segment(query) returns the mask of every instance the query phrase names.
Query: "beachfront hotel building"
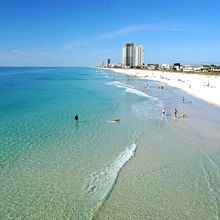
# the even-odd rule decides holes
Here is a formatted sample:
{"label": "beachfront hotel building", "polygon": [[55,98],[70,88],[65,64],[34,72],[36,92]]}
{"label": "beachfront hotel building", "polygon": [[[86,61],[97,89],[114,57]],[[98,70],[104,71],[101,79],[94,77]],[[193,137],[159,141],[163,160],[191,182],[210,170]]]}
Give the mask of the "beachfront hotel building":
{"label": "beachfront hotel building", "polygon": [[122,66],[125,67],[133,67],[134,65],[134,60],[135,62],[134,55],[135,57],[134,48],[134,43],[128,43],[124,45],[122,49]]}
{"label": "beachfront hotel building", "polygon": [[144,63],[144,47],[142,46],[135,46],[135,66],[137,67],[141,67]]}
{"label": "beachfront hotel building", "polygon": [[110,67],[111,61],[109,58],[106,60],[106,67]]}
{"label": "beachfront hotel building", "polygon": [[144,63],[144,47],[142,46],[134,46],[134,43],[128,43],[124,45],[122,49],[122,66],[125,67],[132,67],[134,66],[139,67],[143,65]]}

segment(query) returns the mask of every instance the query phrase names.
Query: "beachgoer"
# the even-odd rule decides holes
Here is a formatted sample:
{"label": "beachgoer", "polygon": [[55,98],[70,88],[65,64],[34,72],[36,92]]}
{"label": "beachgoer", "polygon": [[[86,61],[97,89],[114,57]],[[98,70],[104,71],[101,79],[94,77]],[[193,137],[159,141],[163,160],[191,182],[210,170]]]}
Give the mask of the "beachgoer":
{"label": "beachgoer", "polygon": [[76,114],[74,119],[77,121],[78,121],[78,117],[79,118],[77,114]]}
{"label": "beachgoer", "polygon": [[176,119],[177,113],[177,109],[175,107],[174,112],[174,116]]}
{"label": "beachgoer", "polygon": [[120,119],[115,119],[114,118],[113,123],[119,123],[120,121]]}
{"label": "beachgoer", "polygon": [[182,113],[182,116],[181,114],[182,118],[186,118],[187,114],[186,116],[186,113]]}
{"label": "beachgoer", "polygon": [[165,115],[165,108],[162,109],[162,114]]}
{"label": "beachgoer", "polygon": [[182,97],[182,103],[184,103],[185,99],[186,98]]}

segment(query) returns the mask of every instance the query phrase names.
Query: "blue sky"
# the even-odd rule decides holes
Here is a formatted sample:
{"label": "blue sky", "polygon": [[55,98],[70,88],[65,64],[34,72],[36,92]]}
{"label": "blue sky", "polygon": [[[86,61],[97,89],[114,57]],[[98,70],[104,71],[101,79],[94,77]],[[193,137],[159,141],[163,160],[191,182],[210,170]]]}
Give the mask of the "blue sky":
{"label": "blue sky", "polygon": [[110,57],[113,63],[117,63],[121,62],[121,48],[127,42],[133,42],[138,45],[143,45],[145,48],[145,63],[171,63],[175,62],[188,63],[212,63],[216,64],[220,63],[220,0],[165,0],[139,0],[135,1],[125,0],[95,0],[91,1],[79,0],[0,0],[0,66],[94,66],[98,62]]}

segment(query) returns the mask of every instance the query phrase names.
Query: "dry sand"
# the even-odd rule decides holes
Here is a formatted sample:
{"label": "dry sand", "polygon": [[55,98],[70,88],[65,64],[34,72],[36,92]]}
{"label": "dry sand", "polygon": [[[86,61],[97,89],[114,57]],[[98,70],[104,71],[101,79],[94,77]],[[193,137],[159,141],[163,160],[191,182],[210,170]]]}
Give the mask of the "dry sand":
{"label": "dry sand", "polygon": [[167,84],[170,86],[176,87],[183,90],[187,93],[191,95],[201,99],[205,101],[220,107],[220,76],[211,76],[198,74],[192,73],[194,74],[184,73],[167,72],[157,71],[144,70],[132,69],[112,69],[113,71],[126,74],[130,76],[137,77],[143,79],[152,80],[162,82]]}

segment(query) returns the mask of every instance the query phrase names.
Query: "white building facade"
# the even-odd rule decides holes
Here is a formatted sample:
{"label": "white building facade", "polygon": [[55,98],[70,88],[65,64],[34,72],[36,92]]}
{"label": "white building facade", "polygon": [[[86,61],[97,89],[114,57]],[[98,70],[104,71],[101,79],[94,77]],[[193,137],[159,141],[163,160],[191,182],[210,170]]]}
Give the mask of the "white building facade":
{"label": "white building facade", "polygon": [[143,66],[144,62],[144,47],[142,46],[134,46],[134,43],[128,43],[124,45],[122,49],[122,66],[125,67],[139,67]]}
{"label": "white building facade", "polygon": [[144,47],[142,46],[135,46],[135,66],[137,67],[141,67],[144,63]]}

